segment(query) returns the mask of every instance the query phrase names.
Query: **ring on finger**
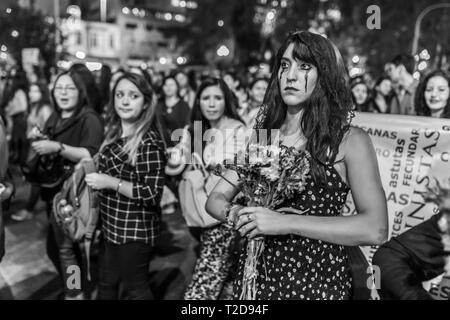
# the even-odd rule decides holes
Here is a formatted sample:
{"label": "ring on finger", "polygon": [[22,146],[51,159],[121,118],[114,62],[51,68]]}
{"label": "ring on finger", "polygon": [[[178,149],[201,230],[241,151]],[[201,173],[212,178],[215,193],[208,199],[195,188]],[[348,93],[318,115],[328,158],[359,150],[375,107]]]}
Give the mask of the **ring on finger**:
{"label": "ring on finger", "polygon": [[251,222],[252,220],[252,218],[250,214],[246,216],[248,217],[247,218],[248,222]]}

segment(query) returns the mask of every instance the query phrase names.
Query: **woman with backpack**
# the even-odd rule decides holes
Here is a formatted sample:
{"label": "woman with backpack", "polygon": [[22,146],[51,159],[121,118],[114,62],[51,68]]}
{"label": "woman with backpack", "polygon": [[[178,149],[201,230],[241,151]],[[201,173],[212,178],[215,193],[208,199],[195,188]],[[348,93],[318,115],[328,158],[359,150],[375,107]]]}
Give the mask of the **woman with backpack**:
{"label": "woman with backpack", "polygon": [[119,296],[119,286],[121,282],[128,297],[133,300],[146,300],[154,298],[149,286],[149,267],[153,254],[155,244],[160,232],[161,218],[160,200],[162,196],[164,183],[164,169],[166,164],[164,139],[156,111],[156,93],[141,74],[124,73],[117,81],[112,91],[112,97],[109,112],[106,138],[99,152],[99,173],[88,174],[85,179],[86,183],[95,190],[99,190],[99,204],[103,238],[99,260],[99,277],[98,300],[116,300]]}
{"label": "woman with backpack", "polygon": [[52,213],[52,202],[54,197],[62,188],[65,179],[69,178],[75,166],[83,158],[90,158],[96,154],[103,140],[103,125],[90,102],[96,100],[89,97],[90,93],[87,89],[84,74],[79,72],[75,69],[71,69],[58,75],[51,93],[51,97],[55,110],[46,123],[43,131],[38,140],[32,143],[32,148],[41,156],[52,156],[54,163],[61,163],[54,168],[60,168],[61,172],[48,172],[48,176],[54,176],[55,180],[51,188],[49,184],[41,189],[41,198],[47,202],[47,213],[50,219],[50,225],[47,240],[47,254],[61,275],[63,280],[65,291],[65,299],[84,299],[82,288],[69,289],[68,280],[71,275],[69,267],[80,266],[80,254],[78,245],[75,245],[57,224]]}

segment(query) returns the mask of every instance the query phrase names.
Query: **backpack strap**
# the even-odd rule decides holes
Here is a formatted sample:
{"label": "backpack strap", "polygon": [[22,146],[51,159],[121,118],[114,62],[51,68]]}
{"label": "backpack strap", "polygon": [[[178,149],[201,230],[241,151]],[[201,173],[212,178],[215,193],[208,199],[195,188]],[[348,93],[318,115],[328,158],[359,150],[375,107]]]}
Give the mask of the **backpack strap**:
{"label": "backpack strap", "polygon": [[[98,217],[98,202],[97,193],[88,186],[86,186],[88,189],[89,203],[92,204],[89,210],[94,211],[88,216],[92,219],[88,222],[84,239],[84,243],[87,265],[87,279],[91,282],[90,267],[90,254],[91,246],[94,241],[95,237],[95,231],[97,227]],[[96,162],[91,159],[87,160],[82,160],[82,165],[84,173],[83,176],[90,173],[97,171],[95,163]]]}

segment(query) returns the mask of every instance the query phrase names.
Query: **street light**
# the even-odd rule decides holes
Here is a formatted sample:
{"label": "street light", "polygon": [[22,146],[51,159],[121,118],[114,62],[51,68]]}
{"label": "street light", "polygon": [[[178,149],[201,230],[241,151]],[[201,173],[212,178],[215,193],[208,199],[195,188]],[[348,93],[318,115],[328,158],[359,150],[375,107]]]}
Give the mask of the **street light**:
{"label": "street light", "polygon": [[425,15],[429,13],[431,11],[438,8],[448,8],[450,7],[450,3],[441,3],[439,4],[431,5],[422,10],[422,11],[418,16],[415,23],[415,27],[413,40],[412,49],[411,55],[415,55],[417,51],[418,47],[418,43],[420,35],[420,29],[421,23]]}

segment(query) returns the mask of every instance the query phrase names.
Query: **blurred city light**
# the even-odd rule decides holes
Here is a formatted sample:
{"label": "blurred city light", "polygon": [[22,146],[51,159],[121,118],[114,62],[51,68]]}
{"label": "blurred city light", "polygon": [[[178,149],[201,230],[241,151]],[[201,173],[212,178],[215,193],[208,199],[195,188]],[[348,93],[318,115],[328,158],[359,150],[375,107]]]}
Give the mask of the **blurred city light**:
{"label": "blurred city light", "polygon": [[181,65],[186,63],[187,61],[188,60],[184,57],[179,57],[176,59],[177,63]]}
{"label": "blurred city light", "polygon": [[360,57],[357,55],[355,55],[354,57],[353,55],[352,62],[356,64],[360,61]]}
{"label": "blurred city light", "polygon": [[266,60],[270,60],[272,58],[272,54],[270,50],[266,50],[264,54],[265,61]]}
{"label": "blurred city light", "polygon": [[12,37],[17,38],[19,36],[19,32],[17,30],[13,30],[11,33],[11,35]]}
{"label": "blurred city light", "polygon": [[62,61],[58,61],[57,65],[59,68],[67,70],[68,69],[72,66],[72,63],[70,61],[60,60]]}
{"label": "blurred city light", "polygon": [[86,58],[86,53],[82,51],[77,51],[75,55],[77,58],[82,60]]}
{"label": "blurred city light", "polygon": [[6,11],[7,14],[9,14],[13,11],[12,10],[11,8],[7,8]]}
{"label": "blurred city light", "polygon": [[351,78],[359,75],[363,73],[363,70],[360,68],[354,67],[356,68],[352,68],[349,72],[349,75]]}
{"label": "blurred city light", "polygon": [[342,16],[342,15],[339,9],[335,8],[331,8],[326,11],[326,16],[335,22],[339,22],[341,20]]}
{"label": "blurred city light", "polygon": [[174,18],[175,18],[176,21],[180,22],[184,22],[186,21],[186,17],[185,16],[180,14],[176,14]]}
{"label": "blurred city light", "polygon": [[419,55],[421,59],[428,60],[430,59],[430,55],[427,49],[424,49]]}
{"label": "blurred city light", "polygon": [[4,45],[1,46],[1,51],[7,51],[7,47]]}
{"label": "blurred city light", "polygon": [[275,15],[274,11],[269,11],[267,14],[266,19],[269,21],[273,21],[275,19]]}
{"label": "blurred city light", "polygon": [[122,7],[122,13],[127,15],[130,14],[130,9],[128,7],[124,7],[123,9]]}
{"label": "blurred city light", "polygon": [[287,1],[286,0],[282,0],[281,3],[281,7],[283,8],[287,7]]}
{"label": "blurred city light", "polygon": [[132,12],[135,16],[139,15],[139,9],[138,8],[134,8],[133,7]]}
{"label": "blurred city light", "polygon": [[140,9],[142,10],[139,10],[139,16],[143,18],[144,17],[146,16],[146,13],[144,9]]}
{"label": "blurred city light", "polygon": [[140,65],[141,69],[146,70],[148,67],[149,66],[145,63],[143,63]]}
{"label": "blurred city light", "polygon": [[75,5],[72,5],[68,6],[66,11],[67,13],[68,14],[77,18],[81,18],[81,8],[79,6]]}
{"label": "blurred city light", "polygon": [[159,63],[163,65],[167,63],[168,62],[167,58],[163,57],[159,58]]}
{"label": "blurred city light", "polygon": [[416,71],[415,73],[414,71],[413,77],[414,79],[419,80],[420,78],[420,72]]}
{"label": "blurred city light", "polygon": [[8,54],[4,52],[1,52],[0,55],[0,59],[6,60],[8,56]]}
{"label": "blurred city light", "polygon": [[421,61],[423,62],[420,62],[418,66],[418,70],[421,71],[425,70],[427,67],[427,62],[425,61]]}
{"label": "blurred city light", "polygon": [[169,21],[172,20],[172,14],[170,13],[166,13],[165,15],[164,13],[164,18]]}
{"label": "blurred city light", "polygon": [[102,67],[102,63],[96,62],[86,62],[85,64],[88,69],[92,72],[96,71],[100,71]]}
{"label": "blurred city light", "polygon": [[219,27],[223,27],[224,25],[224,21],[223,20],[219,20],[217,24],[218,24]]}
{"label": "blurred city light", "polygon": [[419,55],[416,54],[414,57],[415,61],[418,62],[420,60]]}
{"label": "blurred city light", "polygon": [[219,47],[217,51],[217,55],[221,57],[225,57],[229,55],[230,53],[229,49],[224,45],[223,45]]}

